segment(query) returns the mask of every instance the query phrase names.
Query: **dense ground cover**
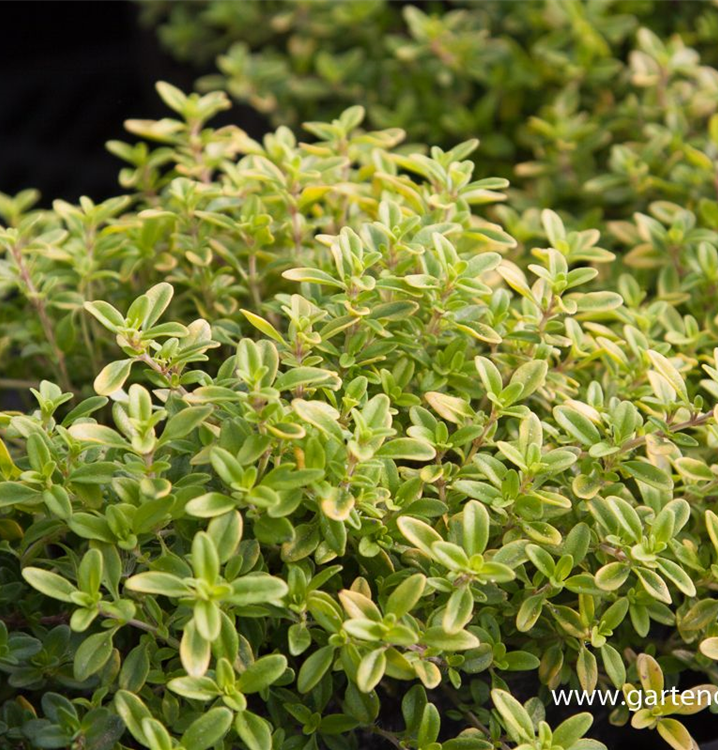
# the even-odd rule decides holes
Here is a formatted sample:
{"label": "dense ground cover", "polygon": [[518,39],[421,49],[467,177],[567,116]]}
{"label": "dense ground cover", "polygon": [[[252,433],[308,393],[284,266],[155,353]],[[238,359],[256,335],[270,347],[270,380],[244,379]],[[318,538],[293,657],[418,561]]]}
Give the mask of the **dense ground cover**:
{"label": "dense ground cover", "polygon": [[[487,5],[431,18],[424,9],[371,3],[179,6],[163,36],[177,45],[184,12],[201,13],[198,41],[221,52],[235,31],[260,30],[259,13],[292,56],[308,39],[341,38],[343,14],[368,14],[355,48],[380,43],[379,73],[412,63],[406,94],[434,87],[445,68],[457,67],[441,106],[447,115],[470,103],[489,118],[467,121],[470,134],[500,122],[495,138],[446,146],[459,131],[418,103],[425,123],[382,121],[379,105],[338,107],[334,119],[280,127],[258,142],[234,125],[213,128],[210,120],[231,105],[223,92],[187,95],[166,83],[157,88],[172,115],[160,121],[128,121],[133,143],[108,144],[123,162],[120,198],[36,210],[33,191],[0,198],[0,379],[26,396],[26,409],[0,413],[0,673],[0,741],[19,748],[287,748],[407,747],[429,750],[512,748],[595,750],[590,715],[579,713],[551,729],[544,719],[552,687],[659,690],[698,672],[711,693],[718,678],[716,469],[718,214],[716,178],[718,75],[696,52],[712,36],[712,8],[692,5],[669,18],[650,3]],[[610,721],[655,731],[675,749],[694,747],[679,717],[707,707],[686,692],[675,702],[637,711],[617,707]],[[279,120],[338,103],[331,95],[309,98],[273,86]],[[370,65],[356,85],[337,79],[359,101],[379,90]],[[446,57],[502,49],[488,80],[483,65]],[[446,147],[411,145],[411,140],[434,137]],[[387,32],[403,18],[411,35]],[[568,72],[554,66],[561,55],[575,64]]]}

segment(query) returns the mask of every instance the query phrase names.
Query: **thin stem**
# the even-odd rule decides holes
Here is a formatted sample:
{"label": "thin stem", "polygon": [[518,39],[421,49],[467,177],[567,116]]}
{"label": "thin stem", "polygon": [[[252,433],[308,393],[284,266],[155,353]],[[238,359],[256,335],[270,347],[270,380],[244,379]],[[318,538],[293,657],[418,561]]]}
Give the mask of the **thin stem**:
{"label": "thin stem", "polygon": [[27,289],[27,297],[37,313],[46,339],[50,345],[58,365],[60,384],[64,392],[74,392],[68,373],[64,354],[57,342],[52,324],[48,315],[44,300],[34,283],[22,255],[22,249],[20,245],[16,245],[11,250],[14,261],[18,269],[21,278]]}
{"label": "thin stem", "polygon": [[[476,715],[462,704],[455,692],[446,685],[442,683],[441,688],[442,692],[449,698],[454,705],[462,714],[471,726],[477,729],[485,734],[487,739],[491,737],[491,733],[488,727],[480,721]],[[504,750],[509,750],[509,747],[502,741],[500,747]]]}
{"label": "thin stem", "polygon": [[[147,354],[144,353],[138,357],[138,360],[146,364],[152,369],[165,377],[168,375],[167,371]],[[179,385],[173,390],[177,390],[182,396],[187,395],[188,391],[183,386]]]}
{"label": "thin stem", "polygon": [[628,561],[628,557],[623,551],[618,548],[613,546],[606,543],[601,543],[598,548],[616,558],[616,559],[620,561]]}
{"label": "thin stem", "polygon": [[[82,280],[80,286],[80,293],[84,300],[92,300],[94,296],[92,282],[92,272],[94,268],[95,236],[95,228],[88,230],[86,237],[87,254],[90,264],[90,269],[88,273]],[[92,368],[95,373],[99,372],[100,367],[97,357],[95,347],[93,341],[93,328],[94,318],[85,314],[84,311],[80,318],[82,334],[86,349],[89,355]]]}
{"label": "thin stem", "polygon": [[212,173],[210,168],[203,164],[204,158],[204,153],[201,135],[202,122],[198,120],[194,120],[190,125],[188,141],[191,154],[195,160],[197,168],[196,171],[198,177],[203,183],[207,184],[211,182]]}
{"label": "thin stem", "polygon": [[469,463],[473,457],[485,441],[489,431],[493,425],[498,419],[498,414],[493,410],[482,432],[473,442],[471,449],[467,455],[465,463]]}
{"label": "thin stem", "polygon": [[100,368],[98,363],[94,343],[93,345],[92,336],[86,314],[82,314],[80,318],[83,341],[88,352],[93,372],[98,372]]}
{"label": "thin stem", "polygon": [[39,381],[28,380],[8,378],[0,378],[0,390],[17,389],[22,389],[37,388],[39,385]]}
{"label": "thin stem", "polygon": [[176,649],[180,649],[180,642],[171,636],[162,634],[158,628],[150,624],[134,618],[126,620],[119,617],[109,612],[100,609],[100,614],[105,617],[139,629],[152,634],[164,641],[169,645]]}
{"label": "thin stem", "polygon": [[289,203],[289,212],[291,217],[292,235],[294,257],[299,258],[301,254],[302,244],[302,235],[299,211],[294,202],[293,201]]}
{"label": "thin stem", "polygon": [[256,310],[259,311],[262,302],[259,287],[257,268],[257,260],[256,256],[253,252],[249,257],[248,266],[248,284],[250,293]]}
{"label": "thin stem", "polygon": [[399,750],[404,750],[405,746],[398,738],[394,733],[388,731],[376,726],[372,726],[368,728],[372,733],[382,737],[391,743],[395,747]]}
{"label": "thin stem", "polygon": [[695,415],[688,420],[676,424],[671,427],[671,432],[667,433],[661,430],[634,438],[628,441],[622,445],[619,452],[622,453],[628,452],[644,444],[647,440],[649,434],[669,438],[672,433],[681,431],[704,424],[713,417],[713,411],[700,415]]}
{"label": "thin stem", "polygon": [[555,297],[552,292],[547,308],[543,312],[538,328],[539,335],[542,337],[544,333],[551,316],[555,302]]}

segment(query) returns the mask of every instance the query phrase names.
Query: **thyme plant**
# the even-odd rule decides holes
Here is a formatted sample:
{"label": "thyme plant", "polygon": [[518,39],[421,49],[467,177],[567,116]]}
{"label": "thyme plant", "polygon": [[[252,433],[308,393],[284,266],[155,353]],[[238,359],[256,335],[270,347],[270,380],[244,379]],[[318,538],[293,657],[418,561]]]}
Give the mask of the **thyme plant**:
{"label": "thyme plant", "polygon": [[363,104],[373,128],[404,128],[417,151],[428,143],[449,148],[461,140],[480,137],[479,174],[507,177],[528,196],[513,206],[565,208],[577,219],[590,210],[586,226],[595,226],[603,212],[628,218],[662,193],[670,200],[696,196],[684,163],[702,159],[693,153],[705,131],[705,119],[716,111],[715,37],[718,32],[718,12],[712,3],[684,2],[669,7],[659,0],[527,0],[521,4],[501,2],[394,3],[389,0],[288,0],[213,0],[207,3],[141,2],[147,22],[157,25],[159,38],[170,53],[210,71],[198,80],[199,89],[221,89],[267,116],[273,124],[297,127],[302,121],[335,118],[348,105]]}
{"label": "thyme plant", "polygon": [[[476,141],[422,152],[402,148],[402,131],[363,129],[364,109],[352,106],[332,122],[309,122],[307,143],[284,126],[257,143],[236,127],[211,128],[209,118],[229,105],[224,94],[190,95],[158,85],[172,118],[127,123],[139,143],[109,145],[127,164],[120,175],[125,197],[35,210],[33,193],[2,197],[2,285],[3,378],[30,382],[28,408],[0,413],[0,742],[16,748],[315,750],[381,746],[422,750],[599,750],[589,714],[578,712],[557,725],[546,720],[551,688],[657,690],[678,685],[685,671],[703,673],[706,685],[649,708],[616,707],[610,721],[657,733],[676,750],[696,747],[679,716],[706,708],[718,680],[718,517],[715,513],[718,375],[715,296],[718,255],[707,164],[696,155],[685,184],[695,203],[653,202],[648,213],[612,226],[621,252],[594,227],[538,205],[517,219],[503,177],[474,178]],[[710,128],[694,148],[705,155],[713,148]],[[517,686],[528,684],[534,695],[517,699]]]}

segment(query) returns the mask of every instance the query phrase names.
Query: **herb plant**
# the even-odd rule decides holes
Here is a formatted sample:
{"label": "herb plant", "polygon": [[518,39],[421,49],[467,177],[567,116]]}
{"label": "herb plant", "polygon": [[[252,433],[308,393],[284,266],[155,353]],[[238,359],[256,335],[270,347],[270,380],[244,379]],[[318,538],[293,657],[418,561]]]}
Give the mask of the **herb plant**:
{"label": "herb plant", "polygon": [[[352,106],[331,122],[309,122],[307,143],[283,126],[258,143],[234,125],[213,130],[208,120],[230,104],[223,93],[190,94],[159,84],[173,118],[127,123],[139,143],[109,145],[127,164],[119,178],[127,194],[111,201],[35,209],[33,192],[0,199],[2,382],[28,387],[28,408],[0,413],[0,742],[12,748],[298,750],[391,747],[418,750],[599,750],[587,712],[547,723],[551,688],[653,690],[677,686],[686,671],[702,673],[707,684],[651,708],[615,707],[610,721],[657,733],[676,750],[696,747],[679,716],[705,709],[718,681],[718,517],[711,508],[716,486],[718,359],[715,300],[718,259],[713,165],[716,127],[706,111],[690,144],[670,141],[687,159],[666,165],[682,182],[654,180],[644,193],[634,179],[593,184],[608,214],[622,205],[612,223],[545,207],[526,190],[512,194],[504,177],[474,178],[477,141],[422,151],[404,146],[401,129],[366,130],[363,107]],[[648,80],[646,95],[701,97],[709,74],[670,84]]]}
{"label": "herb plant", "polygon": [[156,24],[161,41],[170,53],[210,71],[215,56],[215,70],[197,80],[200,90],[224,88],[233,99],[251,105],[277,125],[299,126],[304,120],[331,120],[349,105],[363,104],[372,128],[402,127],[417,150],[433,143],[449,149],[458,141],[479,136],[483,145],[476,162],[480,174],[506,177],[529,195],[514,207],[565,207],[576,218],[591,210],[587,226],[594,226],[604,211],[627,218],[660,191],[667,199],[683,198],[691,170],[685,163],[703,159],[693,151],[705,133],[704,120],[716,111],[715,37],[718,32],[718,12],[712,3],[682,2],[669,7],[659,0],[526,0],[520,3],[495,2],[397,3],[390,0],[246,0],[212,0],[206,3],[141,2],[147,22]]}

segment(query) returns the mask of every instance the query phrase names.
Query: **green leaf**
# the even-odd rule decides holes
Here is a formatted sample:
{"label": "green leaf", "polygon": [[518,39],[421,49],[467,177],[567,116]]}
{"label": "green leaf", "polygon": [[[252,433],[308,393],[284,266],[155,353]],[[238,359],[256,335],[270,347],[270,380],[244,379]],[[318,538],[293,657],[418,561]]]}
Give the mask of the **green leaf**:
{"label": "green leaf", "polygon": [[152,718],[150,711],[142,701],[132,693],[122,689],[115,694],[114,703],[115,709],[134,738],[141,744],[147,747],[148,743],[143,727],[143,720]]}
{"label": "green leaf", "polygon": [[142,322],[142,328],[146,330],[154,325],[168,307],[172,299],[174,292],[172,285],[166,282],[162,282],[148,289],[144,296],[148,299],[149,303],[146,313]]}
{"label": "green leaf", "polygon": [[59,575],[39,568],[31,567],[27,567],[22,570],[23,578],[34,588],[49,597],[66,602],[72,602],[72,594],[77,592],[77,588],[71,583]]}
{"label": "green leaf", "polygon": [[481,380],[486,392],[498,396],[501,392],[503,388],[503,381],[500,373],[492,361],[485,357],[477,356],[474,361]]}
{"label": "green leaf", "polygon": [[444,419],[455,424],[461,424],[474,417],[474,412],[466,401],[463,399],[438,392],[426,392],[424,397],[434,411]]}
{"label": "green leaf", "polygon": [[103,560],[102,553],[97,549],[89,549],[83,557],[78,569],[78,584],[81,591],[92,595],[96,594],[99,590],[103,574]]}
{"label": "green leaf", "polygon": [[119,676],[119,682],[120,688],[134,693],[138,693],[144,685],[148,676],[150,667],[150,663],[147,643],[141,643],[130,651],[126,656],[123,661]]}
{"label": "green leaf", "polygon": [[522,603],[517,614],[516,621],[516,627],[521,632],[528,632],[535,625],[542,612],[546,597],[542,594],[536,594],[526,598]]}
{"label": "green leaf", "polygon": [[683,401],[688,403],[688,394],[685,382],[683,378],[679,372],[665,356],[653,350],[649,350],[646,352],[655,369],[665,378]]}
{"label": "green leaf", "polygon": [[669,492],[673,489],[673,482],[672,478],[659,468],[647,462],[635,460],[622,462],[621,466],[629,475],[649,486],[662,491]]}
{"label": "green leaf", "polygon": [[201,518],[213,518],[227,513],[235,508],[237,504],[232,498],[217,492],[210,492],[199,496],[189,501],[185,507],[185,511],[190,515]]}
{"label": "green leaf", "polygon": [[[319,481],[324,477],[324,473],[323,469],[299,469],[290,464],[283,464],[268,473],[264,478],[260,487],[263,489],[271,488],[275,490],[292,490],[307,486]],[[258,504],[258,498],[252,497],[253,501]]]}
{"label": "green leaf", "polygon": [[69,475],[68,480],[75,484],[97,485],[108,484],[112,481],[115,475],[118,471],[118,467],[115,463],[98,461],[93,463],[86,464],[79,466]]}
{"label": "green leaf", "polygon": [[375,455],[382,458],[399,459],[418,461],[429,461],[436,457],[436,451],[433,446],[426,442],[412,438],[397,438],[384,443]]}
{"label": "green leaf", "polygon": [[595,577],[596,583],[599,588],[606,591],[614,591],[619,589],[626,581],[630,573],[630,568],[627,564],[620,562],[612,562],[603,566],[596,572]]}
{"label": "green leaf", "polygon": [[424,633],[421,640],[427,646],[449,652],[463,651],[478,647],[480,645],[477,637],[467,631],[462,631],[452,634],[446,633],[442,627],[430,627]]}
{"label": "green leaf", "polygon": [[174,692],[191,700],[207,701],[215,698],[221,694],[221,690],[214,680],[208,677],[187,677],[174,678],[167,683],[167,687]]}
{"label": "green leaf", "polygon": [[437,741],[440,730],[440,718],[438,710],[434,704],[428,703],[424,708],[417,734],[417,742],[419,747],[430,747]]}
{"label": "green leaf", "polygon": [[52,456],[45,440],[40,433],[31,433],[27,439],[26,446],[30,466],[36,471],[42,472],[45,466],[52,460]]}
{"label": "green leaf", "polygon": [[108,427],[102,425],[91,423],[82,423],[72,425],[68,430],[69,434],[78,441],[85,443],[99,444],[107,447],[128,450],[130,449],[130,445],[114,430]]}
{"label": "green leaf", "polygon": [[635,572],[647,593],[658,601],[670,604],[672,600],[667,586],[664,580],[652,570],[645,568],[637,568]]}
{"label": "green leaf", "polygon": [[165,444],[173,440],[184,438],[206,420],[213,410],[211,406],[198,406],[184,409],[169,419],[165,425],[159,444]]}
{"label": "green leaf", "polygon": [[392,614],[398,619],[412,611],[421,598],[424,592],[426,583],[426,578],[421,572],[410,576],[400,583],[387,599],[385,610],[387,614]]}
{"label": "green leaf", "polygon": [[314,367],[297,367],[279,376],[273,385],[278,391],[293,390],[309,387],[315,388],[320,386],[336,390],[341,386],[341,381],[334,372]]}
{"label": "green leaf", "polygon": [[101,670],[110,658],[113,646],[113,631],[107,631],[89,636],[81,643],[75,654],[73,665],[73,673],[76,680],[82,682]]}
{"label": "green leaf", "polygon": [[521,400],[525,400],[539,388],[543,386],[548,372],[548,363],[544,360],[532,360],[521,365],[512,375],[509,385],[520,385],[522,389],[517,397]]}
{"label": "green leaf", "polygon": [[332,646],[325,646],[318,649],[304,661],[299,671],[297,679],[297,689],[303,694],[308,692],[316,686],[330,667],[334,659],[335,648]]}
{"label": "green leaf", "polygon": [[509,735],[514,742],[531,742],[536,736],[530,716],[524,707],[506,691],[494,688],[491,692],[491,699],[503,722]]}
{"label": "green leaf", "polygon": [[117,330],[125,325],[125,318],[110,304],[101,300],[90,302],[84,302],[84,308],[98,320],[102,325],[113,333],[117,333]]}
{"label": "green leaf", "polygon": [[201,579],[209,585],[214,585],[219,574],[220,565],[218,553],[210,536],[205,532],[198,532],[194,537],[192,544],[192,566],[194,570],[196,578]]}
{"label": "green leaf", "polygon": [[576,301],[579,313],[602,313],[611,311],[623,306],[623,299],[619,293],[607,291],[601,292],[596,292],[573,294],[568,295],[564,298],[568,301]]}
{"label": "green leaf", "polygon": [[684,725],[675,719],[665,718],[660,719],[656,728],[663,739],[675,750],[695,750],[696,744],[692,737]]}
{"label": "green leaf", "polygon": [[239,606],[246,606],[252,604],[277,602],[288,594],[288,586],[283,580],[261,572],[246,575],[232,582],[232,594],[226,597],[227,601]]}
{"label": "green leaf", "polygon": [[199,636],[209,643],[216,641],[220,634],[221,630],[221,611],[216,602],[204,600],[196,600],[193,606],[193,619]]}
{"label": "green leaf", "polygon": [[628,538],[634,542],[639,542],[642,536],[643,528],[641,521],[635,509],[625,499],[615,496],[610,496],[601,503],[597,502],[590,508],[593,511],[603,507],[607,508],[611,515],[608,520],[614,522],[618,533],[623,536]]}
{"label": "green leaf", "polygon": [[224,737],[232,725],[233,713],[226,707],[216,707],[211,709],[206,713],[193,721],[181,737],[181,744],[189,750],[205,750],[212,747]]}
{"label": "green leaf", "polygon": [[93,396],[84,400],[68,413],[62,421],[62,426],[67,426],[84,417],[86,417],[105,406],[109,402],[106,397]]}
{"label": "green leaf", "polygon": [[156,89],[164,103],[170,108],[179,114],[183,114],[187,105],[188,98],[180,89],[164,81],[158,81],[155,85]]}
{"label": "green leaf", "polygon": [[526,280],[526,275],[515,264],[505,261],[496,269],[508,286],[527,299],[534,302],[533,294]]}
{"label": "green leaf", "polygon": [[[541,221],[548,239],[552,247],[560,250],[566,239],[566,233],[563,222],[557,213],[549,209],[544,209],[541,213]],[[562,744],[558,742],[555,744]]]}
{"label": "green leaf", "polygon": [[566,406],[558,406],[553,409],[553,414],[556,421],[570,436],[587,446],[592,446],[600,441],[600,434],[595,426],[584,414],[573,408]]}
{"label": "green leaf", "polygon": [[467,585],[453,591],[447,603],[442,620],[442,627],[446,633],[452,635],[461,631],[470,621],[473,615],[474,605],[474,600],[470,589]]}
{"label": "green leaf", "polygon": [[20,483],[21,482],[0,482],[0,508],[24,504],[33,504],[41,500],[42,494],[37,490]]}
{"label": "green leaf", "polygon": [[172,740],[166,728],[157,720],[150,718],[144,718],[142,721],[142,729],[146,738],[146,743],[150,750],[172,750],[173,745]]}
{"label": "green leaf", "polygon": [[228,451],[220,447],[213,447],[210,454],[210,461],[214,469],[223,481],[230,486],[234,485],[243,486],[244,474],[242,466],[234,455]]}
{"label": "green leaf", "polygon": [[539,571],[544,574],[547,578],[551,578],[555,572],[555,564],[551,555],[538,545],[530,544],[526,546],[526,554]]}
{"label": "green leaf", "polygon": [[274,654],[265,656],[250,664],[240,676],[237,684],[238,688],[245,694],[249,694],[261,691],[268,687],[281,677],[287,669],[287,659],[283,655],[277,654]]}
{"label": "green leaf", "polygon": [[483,504],[474,500],[470,500],[464,506],[462,514],[462,540],[463,548],[470,557],[475,554],[482,554],[486,548],[488,542],[490,529],[490,520],[488,512]]}
{"label": "green leaf", "polygon": [[180,656],[182,665],[190,677],[202,677],[205,673],[209,665],[211,654],[211,646],[210,642],[203,638],[199,633],[194,620],[191,620],[185,627],[182,639],[180,645]]}
{"label": "green leaf", "polygon": [[271,728],[268,722],[264,719],[248,711],[243,711],[238,714],[235,721],[235,728],[242,742],[247,746],[248,750],[272,750],[272,745]]}
{"label": "green leaf", "polygon": [[427,524],[421,520],[408,516],[401,516],[397,522],[397,526],[406,539],[419,549],[429,556],[433,556],[432,546],[434,543],[442,541],[442,537]]}
{"label": "green leaf", "polygon": [[688,597],[692,597],[696,595],[696,587],[689,574],[685,572],[681,566],[670,560],[663,558],[659,558],[656,562],[659,571],[667,578],[676,585],[677,588]]}
{"label": "green leaf", "polygon": [[292,407],[296,414],[303,420],[314,426],[326,435],[335,438],[338,442],[343,442],[344,436],[341,425],[339,423],[340,413],[329,404],[319,401],[308,401],[301,399],[294,399],[292,402]]}
{"label": "green leaf", "polygon": [[284,271],[282,275],[285,279],[292,281],[313,283],[330,286],[337,288],[342,288],[345,286],[339,281],[320,269],[304,268],[297,268]]}
{"label": "green leaf", "polygon": [[709,465],[703,461],[687,457],[679,457],[674,463],[677,470],[682,476],[694,482],[706,482],[711,481],[716,477],[711,471]]}
{"label": "green leaf", "polygon": [[242,517],[238,511],[234,510],[214,519],[208,524],[207,531],[213,542],[218,554],[221,563],[226,563],[234,556],[241,541],[243,530],[243,522]]}
{"label": "green leaf", "polygon": [[134,359],[126,359],[112,362],[107,365],[103,369],[95,379],[93,386],[97,394],[101,396],[109,396],[121,389],[130,374]]}
{"label": "green leaf", "polygon": [[239,310],[255,328],[265,335],[279,343],[286,345],[285,341],[281,334],[277,331],[271,323],[260,316],[250,311],[243,309]]}
{"label": "green leaf", "polygon": [[441,540],[432,544],[431,553],[432,557],[443,565],[451,570],[456,570],[468,568],[470,564],[468,557],[462,548],[458,545]]}
{"label": "green leaf", "polygon": [[570,717],[561,723],[554,731],[552,740],[553,744],[566,748],[571,748],[577,741],[583,737],[593,724],[593,717],[589,712],[584,712]]}
{"label": "green leaf", "polygon": [[69,528],[76,534],[81,537],[114,544],[116,541],[115,537],[111,530],[106,518],[97,516],[87,513],[78,512],[73,514],[67,521]]}
{"label": "green leaf", "polygon": [[363,693],[367,693],[371,692],[381,680],[384,674],[386,667],[386,657],[384,648],[379,648],[367,653],[361,660],[357,672],[357,686]]}
{"label": "green leaf", "polygon": [[161,595],[173,598],[177,598],[188,596],[191,592],[191,588],[179,578],[171,574],[162,572],[148,571],[136,575],[130,578],[126,581],[125,585],[129,590],[147,594]]}
{"label": "green leaf", "polygon": [[597,661],[595,655],[583,645],[579,650],[576,666],[576,670],[580,685],[584,691],[590,693],[595,690],[598,678],[598,674]]}
{"label": "green leaf", "polygon": [[621,689],[626,680],[626,669],[622,658],[619,652],[609,644],[605,643],[600,649],[603,664],[607,674],[616,689]]}
{"label": "green leaf", "polygon": [[532,671],[538,669],[541,663],[540,659],[532,654],[525,651],[511,651],[506,654],[503,660],[505,662],[507,671]]}

